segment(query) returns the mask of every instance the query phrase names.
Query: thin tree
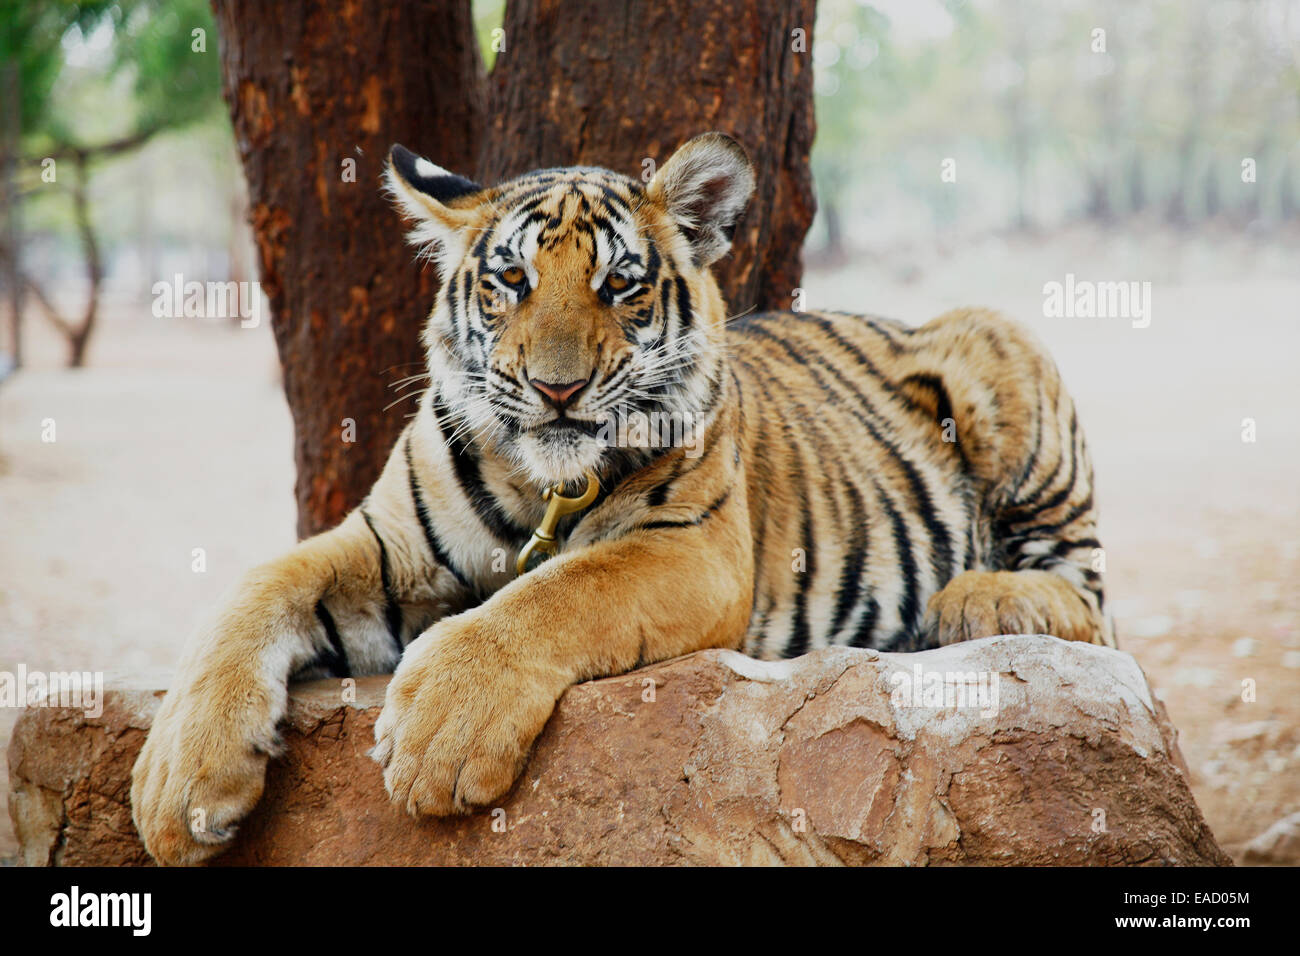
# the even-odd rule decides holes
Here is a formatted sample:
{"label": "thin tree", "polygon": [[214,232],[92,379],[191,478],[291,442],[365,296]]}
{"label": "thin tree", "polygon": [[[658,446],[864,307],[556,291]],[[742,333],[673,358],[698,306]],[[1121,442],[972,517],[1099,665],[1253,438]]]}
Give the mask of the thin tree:
{"label": "thin tree", "polygon": [[[68,366],[82,367],[97,320],[104,268],[89,198],[89,183],[94,166],[140,148],[156,136],[205,117],[216,103],[217,71],[206,51],[206,36],[214,27],[204,0],[91,0],[76,4],[6,4],[0,11],[0,50],[8,66],[3,75],[4,114],[13,116],[23,135],[11,134],[0,142],[6,221],[0,240],[0,260],[11,300],[10,347],[16,362],[21,360],[22,296],[28,291],[68,343]],[[55,83],[64,65],[63,41],[74,29],[86,37],[100,28],[112,30],[112,59],[107,68],[108,77],[129,69],[134,77],[130,110],[135,113],[130,130],[102,141],[84,142],[55,100]],[[87,277],[86,302],[76,319],[66,316],[52,295],[21,265],[23,242],[18,216],[21,202],[39,190],[67,183],[58,170],[71,164],[74,173],[67,191]],[[29,171],[42,184],[25,189],[19,184],[18,168]]]}

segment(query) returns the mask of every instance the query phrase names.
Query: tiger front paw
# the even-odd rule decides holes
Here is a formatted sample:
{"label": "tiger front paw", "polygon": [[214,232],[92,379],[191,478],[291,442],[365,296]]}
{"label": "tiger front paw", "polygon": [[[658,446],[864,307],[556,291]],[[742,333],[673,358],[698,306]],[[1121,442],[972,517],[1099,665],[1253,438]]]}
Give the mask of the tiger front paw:
{"label": "tiger front paw", "polygon": [[131,803],[134,823],[150,855],[163,865],[195,865],[217,854],[234,838],[238,822],[252,810],[263,792],[267,760],[275,747],[274,718],[267,707],[265,713],[233,713],[229,702],[212,700],[193,689],[170,692],[157,716],[132,771]]}
{"label": "tiger front paw", "polygon": [[413,815],[449,815],[488,805],[509,790],[525,764],[531,746],[549,718],[566,683],[540,669],[517,660],[505,648],[507,641],[471,622],[452,618],[438,623],[408,647],[388,687],[383,708],[375,726],[376,745],[370,754],[384,769],[385,785],[392,800]]}
{"label": "tiger front paw", "polygon": [[1068,640],[1102,643],[1102,622],[1080,593],[1061,577],[1044,571],[1027,570],[1023,571],[966,571],[956,576],[929,601],[923,626],[932,643],[943,646],[959,642],[1006,634],[1048,634]]}

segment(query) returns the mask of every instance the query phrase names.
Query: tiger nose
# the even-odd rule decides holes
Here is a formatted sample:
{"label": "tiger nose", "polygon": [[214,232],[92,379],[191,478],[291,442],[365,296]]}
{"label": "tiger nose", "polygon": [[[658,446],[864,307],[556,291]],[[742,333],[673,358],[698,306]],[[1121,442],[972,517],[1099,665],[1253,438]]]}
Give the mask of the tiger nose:
{"label": "tiger nose", "polygon": [[589,379],[584,379],[561,384],[545,382],[539,379],[530,379],[530,384],[542,394],[547,402],[558,410],[563,410],[570,399],[588,383]]}

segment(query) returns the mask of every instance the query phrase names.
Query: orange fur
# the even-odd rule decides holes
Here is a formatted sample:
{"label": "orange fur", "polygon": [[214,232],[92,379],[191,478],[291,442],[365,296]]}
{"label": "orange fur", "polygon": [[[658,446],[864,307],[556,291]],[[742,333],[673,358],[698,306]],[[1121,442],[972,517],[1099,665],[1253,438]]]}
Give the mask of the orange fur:
{"label": "orange fur", "polygon": [[[133,772],[133,818],[150,852],[163,863],[194,863],[219,851],[258,799],[291,679],[395,671],[376,729],[375,755],[393,800],[413,813],[448,814],[491,804],[511,787],[560,695],[572,683],[714,646],[775,658],[834,643],[907,649],[1015,630],[1114,644],[1102,610],[1089,459],[1073,408],[1050,359],[1028,333],[992,313],[961,310],[916,329],[879,319],[824,313],[751,315],[730,324],[708,265],[722,254],[754,178],[739,146],[714,133],[684,145],[648,187],[601,169],[549,170],[483,190],[395,147],[389,188],[435,250],[444,282],[424,335],[432,384],[366,501],[337,527],[248,575],[230,604],[192,639]],[[571,489],[590,468],[602,491],[589,510],[562,520],[558,556],[519,578],[512,575],[514,557],[545,509],[540,491],[557,482]],[[600,446],[591,431],[614,415],[647,409],[693,422],[699,440]],[[562,409],[533,382],[588,384]]]}

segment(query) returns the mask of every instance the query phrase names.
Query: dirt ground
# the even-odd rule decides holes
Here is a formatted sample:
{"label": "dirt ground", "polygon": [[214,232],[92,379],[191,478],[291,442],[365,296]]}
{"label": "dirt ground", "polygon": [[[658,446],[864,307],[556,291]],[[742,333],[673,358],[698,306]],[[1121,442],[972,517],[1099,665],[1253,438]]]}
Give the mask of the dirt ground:
{"label": "dirt ground", "polygon": [[[810,270],[805,281],[807,306],[868,311],[917,323],[959,303],[993,305],[1030,324],[1052,348],[1078,404],[1094,457],[1107,558],[1106,585],[1123,649],[1136,655],[1179,730],[1197,798],[1221,845],[1240,860],[1243,844],[1300,807],[1300,422],[1297,416],[1300,280],[1294,269],[1295,237],[1266,243],[1227,236],[1188,241],[1167,235],[1080,233],[1010,240],[988,239],[947,250],[899,248],[865,252],[844,268]],[[61,346],[34,315],[29,322],[30,368],[0,385],[0,668],[154,671],[165,682],[189,626],[249,565],[272,556],[294,541],[290,419],[279,387],[271,332],[181,319],[153,319],[147,307],[111,308],[91,352],[90,369],[61,371]],[[1096,280],[1145,279],[1153,286],[1151,325],[1136,329],[1128,319],[1044,319],[1042,286],[1069,273]],[[8,816],[0,812],[0,861],[17,851]],[[0,751],[6,746],[17,710],[0,710]],[[1242,441],[1243,418],[1255,421],[1256,441]],[[46,419],[54,419],[56,442],[41,441]],[[193,571],[195,548],[205,549],[206,571]],[[1243,681],[1254,682],[1254,701],[1243,701]],[[0,790],[7,789],[7,767],[0,760]]]}

